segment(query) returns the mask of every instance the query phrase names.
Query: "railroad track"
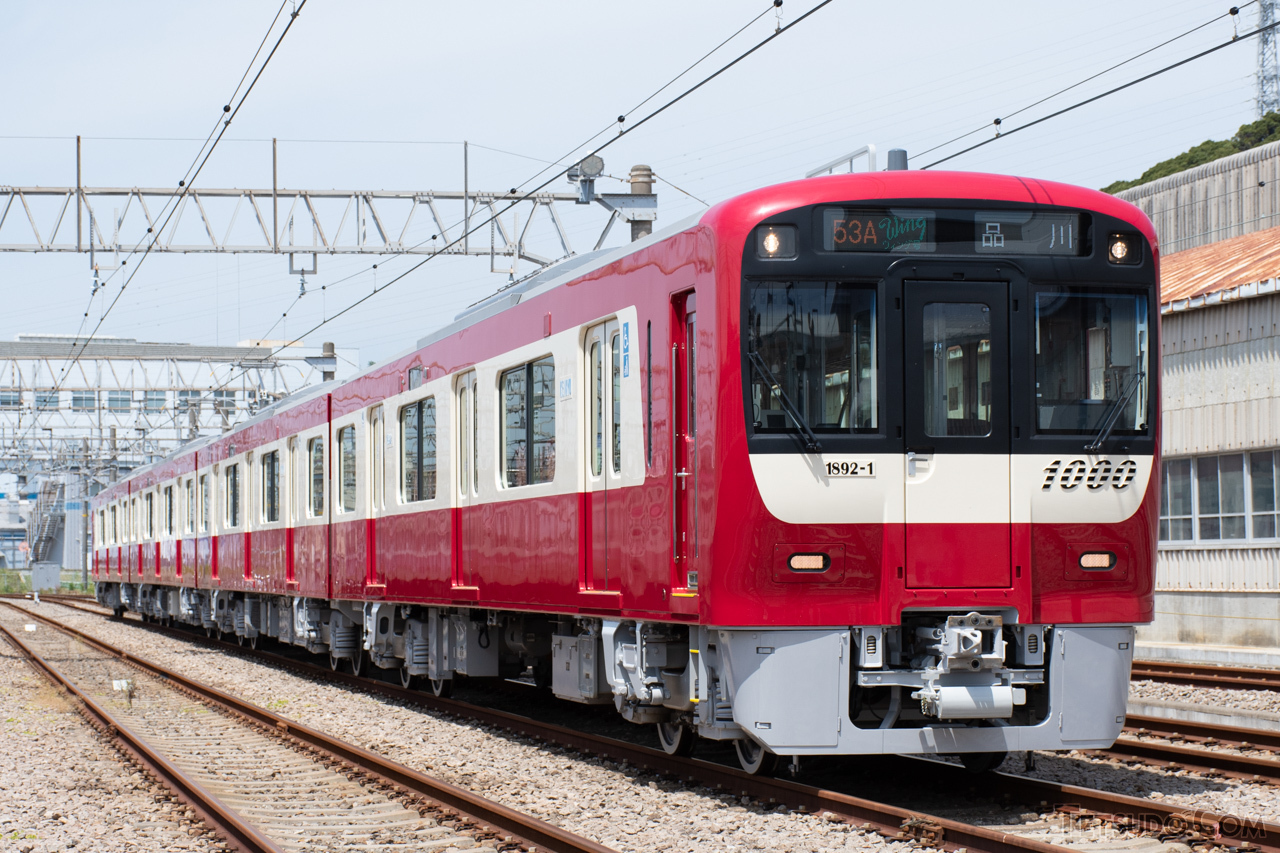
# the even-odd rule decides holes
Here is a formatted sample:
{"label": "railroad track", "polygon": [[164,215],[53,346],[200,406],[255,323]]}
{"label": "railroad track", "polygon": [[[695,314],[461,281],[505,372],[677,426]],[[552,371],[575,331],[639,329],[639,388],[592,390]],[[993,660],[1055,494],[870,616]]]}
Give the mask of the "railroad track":
{"label": "railroad track", "polygon": [[[452,699],[440,698],[376,680],[361,678],[263,650],[251,650],[178,629],[152,626],[155,630],[190,641],[218,646],[307,676],[435,710],[573,749],[770,803],[783,803],[799,810],[830,813],[893,838],[913,838],[944,849],[966,847],[973,851],[1046,851],[1062,849],[1006,832],[977,827],[787,780],[749,776],[738,769],[697,759],[682,758],[616,739],[595,735]],[[1215,842],[1232,848],[1280,852],[1280,825],[1006,773],[989,773],[980,778],[983,793],[1040,809],[1054,805],[1063,819],[1083,825],[1101,820],[1121,830],[1143,832],[1193,843]],[[978,778],[954,764],[888,755],[879,761],[863,761],[860,770],[906,778],[928,779],[944,790],[963,791],[971,789]],[[1178,731],[1161,727],[1170,721],[1137,717],[1132,739],[1141,744],[1143,727],[1150,734],[1176,735]],[[110,616],[108,611],[69,600],[65,605],[99,616]],[[1200,736],[1202,729],[1178,722],[1179,729],[1189,737]],[[1197,769],[1184,755],[1179,766]],[[1197,751],[1213,757],[1226,754],[1205,749]],[[1262,738],[1254,738],[1248,745],[1262,744]]]}
{"label": "railroad track", "polygon": [[1132,665],[1131,677],[1135,680],[1142,679],[1166,683],[1210,687],[1280,691],[1280,670],[1258,669],[1251,668],[1135,660]]}
{"label": "railroad track", "polygon": [[[9,604],[22,618],[0,618],[0,632],[54,683],[75,697],[86,718],[196,811],[203,821],[236,849],[266,853],[306,849],[417,850],[458,845],[496,853],[524,849],[587,853],[611,853],[609,848],[326,735],[108,645],[87,634]],[[31,617],[55,630],[20,634],[10,629]],[[120,661],[137,673],[133,679],[111,679],[122,669]],[[84,645],[71,654],[67,639],[73,637]],[[102,698],[120,686],[121,700]]]}

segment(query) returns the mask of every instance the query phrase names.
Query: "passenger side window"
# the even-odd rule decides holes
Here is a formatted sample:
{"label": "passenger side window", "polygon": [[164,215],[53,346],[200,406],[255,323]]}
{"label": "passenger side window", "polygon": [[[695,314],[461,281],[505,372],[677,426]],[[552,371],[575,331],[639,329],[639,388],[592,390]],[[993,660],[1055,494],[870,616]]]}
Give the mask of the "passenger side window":
{"label": "passenger side window", "polygon": [[435,499],[436,495],[436,440],[435,401],[433,397],[403,407],[400,412],[401,450],[400,458],[401,476],[401,493],[403,501],[412,502]]}
{"label": "passenger side window", "polygon": [[262,498],[263,520],[267,522],[274,522],[279,520],[279,503],[280,481],[279,451],[273,451],[262,455],[261,460],[261,472],[263,489]]}
{"label": "passenger side window", "polygon": [[210,499],[211,501],[209,475],[201,475],[200,480],[200,531],[204,533],[209,531],[210,523]]}
{"label": "passenger side window", "polygon": [[172,485],[164,488],[164,519],[163,530],[166,535],[172,535],[174,532],[174,491]]}
{"label": "passenger side window", "polygon": [[324,490],[325,486],[324,465],[324,440],[321,436],[308,441],[308,454],[310,461],[309,500],[309,517],[323,517],[325,505]]}
{"label": "passenger side window", "polygon": [[228,465],[225,471],[226,505],[225,521],[229,528],[237,528],[240,523],[240,510],[239,465]]}
{"label": "passenger side window", "polygon": [[338,431],[339,454],[338,479],[340,491],[340,499],[339,512],[353,512],[356,508],[357,493],[356,476],[356,443],[354,426],[347,426]]}
{"label": "passenger side window", "polygon": [[548,357],[503,373],[501,382],[502,404],[502,442],[504,457],[504,486],[511,487],[553,481],[555,470],[555,374],[553,360]]}

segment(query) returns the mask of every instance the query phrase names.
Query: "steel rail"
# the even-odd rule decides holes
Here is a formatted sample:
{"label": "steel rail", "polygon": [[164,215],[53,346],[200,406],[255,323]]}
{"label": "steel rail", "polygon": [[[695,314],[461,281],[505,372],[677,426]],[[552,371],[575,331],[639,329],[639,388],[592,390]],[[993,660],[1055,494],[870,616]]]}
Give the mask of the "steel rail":
{"label": "steel rail", "polygon": [[1165,683],[1210,687],[1280,691],[1280,670],[1258,669],[1251,668],[1135,660],[1132,666],[1132,678],[1150,680]]}
{"label": "steel rail", "polygon": [[[867,826],[891,839],[914,839],[946,851],[963,848],[982,853],[1062,853],[1063,848],[1031,839],[786,780],[750,775],[736,768],[698,759],[680,758],[652,748],[587,733],[505,712],[439,697],[324,668],[262,650],[255,650],[146,622],[144,626],[202,644],[241,652],[255,659],[287,668],[309,677],[362,690],[534,738],[584,753],[593,754],[688,781],[752,797],[763,803],[781,803],[804,812],[828,812],[861,826]],[[54,600],[59,604],[106,617],[110,614]]]}
{"label": "steel rail", "polygon": [[261,833],[161,754],[153,749],[127,726],[81,690],[52,664],[1,624],[0,633],[30,661],[32,665],[58,688],[68,693],[76,700],[78,707],[92,726],[113,740],[199,816],[201,820],[234,849],[248,853],[284,853],[283,849]]}
{"label": "steel rail", "polygon": [[[443,699],[383,682],[354,676],[262,650],[254,650],[177,629],[142,623],[158,631],[206,645],[231,650],[316,678],[473,720],[491,726],[691,781],[751,796],[763,802],[780,802],[805,810],[829,812],[855,822],[868,824],[890,838],[915,838],[948,849],[964,846],[976,851],[1062,851],[1057,847],[1022,837],[939,818],[785,780],[751,776],[735,768],[695,759],[678,758],[653,749],[451,699]],[[1036,808],[1049,803],[1065,814],[1086,818],[1103,817],[1121,827],[1201,841],[1212,841],[1243,850],[1257,849],[1280,853],[1280,826],[1241,816],[1216,813],[1007,773],[988,773],[981,778],[986,789]],[[968,790],[977,778],[959,766],[929,759],[885,756],[886,774],[901,778],[931,778],[950,790]],[[64,605],[96,615],[109,616],[106,612],[72,604]]]}
{"label": "steel rail", "polygon": [[1242,755],[1213,750],[1158,743],[1150,743],[1130,737],[1120,737],[1110,749],[1091,751],[1098,755],[1122,759],[1135,759],[1159,764],[1166,769],[1184,768],[1208,775],[1226,775],[1251,781],[1265,781],[1280,784],[1280,762],[1272,759]]}
{"label": "steel rail", "polygon": [[1280,731],[1241,727],[1131,714],[1126,719],[1125,730],[1135,735],[1152,734],[1173,739],[1190,740],[1210,746],[1217,745],[1235,747],[1255,748],[1280,752]]}
{"label": "steel rail", "polygon": [[[428,776],[384,757],[315,730],[113,646],[89,634],[5,601],[5,605],[54,628],[67,633],[95,648],[117,657],[143,671],[163,679],[233,714],[257,723],[301,744],[329,754],[406,792],[434,801],[502,832],[525,846],[563,853],[616,853],[612,849],[551,824],[443,781]],[[274,851],[279,849],[273,846],[260,849]]]}

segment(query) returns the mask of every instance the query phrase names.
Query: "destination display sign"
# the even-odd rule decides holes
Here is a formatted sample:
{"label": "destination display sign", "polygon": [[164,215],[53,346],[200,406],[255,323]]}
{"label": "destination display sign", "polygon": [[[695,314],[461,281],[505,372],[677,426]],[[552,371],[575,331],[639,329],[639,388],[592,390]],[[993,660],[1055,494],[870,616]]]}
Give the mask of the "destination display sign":
{"label": "destination display sign", "polygon": [[1024,210],[978,211],[973,210],[871,209],[828,207],[821,210],[822,247],[825,251],[894,254],[928,253],[995,255],[1036,255],[1073,256],[1083,254],[1085,221],[1082,213]]}

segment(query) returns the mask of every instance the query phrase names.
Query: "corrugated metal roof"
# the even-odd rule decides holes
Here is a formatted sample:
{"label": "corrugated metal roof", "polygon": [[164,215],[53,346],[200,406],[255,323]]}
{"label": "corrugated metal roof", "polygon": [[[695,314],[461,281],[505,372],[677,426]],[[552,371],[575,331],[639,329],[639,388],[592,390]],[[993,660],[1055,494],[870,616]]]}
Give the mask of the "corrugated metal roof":
{"label": "corrugated metal roof", "polygon": [[[89,343],[81,354],[82,359],[165,359],[224,362],[259,361],[270,359],[273,351],[270,347],[241,347],[207,346],[167,343],[123,343],[99,342],[95,340]],[[69,338],[64,342],[54,342],[43,340],[0,341],[0,358],[66,358],[78,345],[74,339]]]}
{"label": "corrugated metal roof", "polygon": [[1161,258],[1161,301],[1164,312],[1193,309],[1226,300],[1245,298],[1275,292],[1275,283],[1280,274],[1280,226],[1182,251]]}

